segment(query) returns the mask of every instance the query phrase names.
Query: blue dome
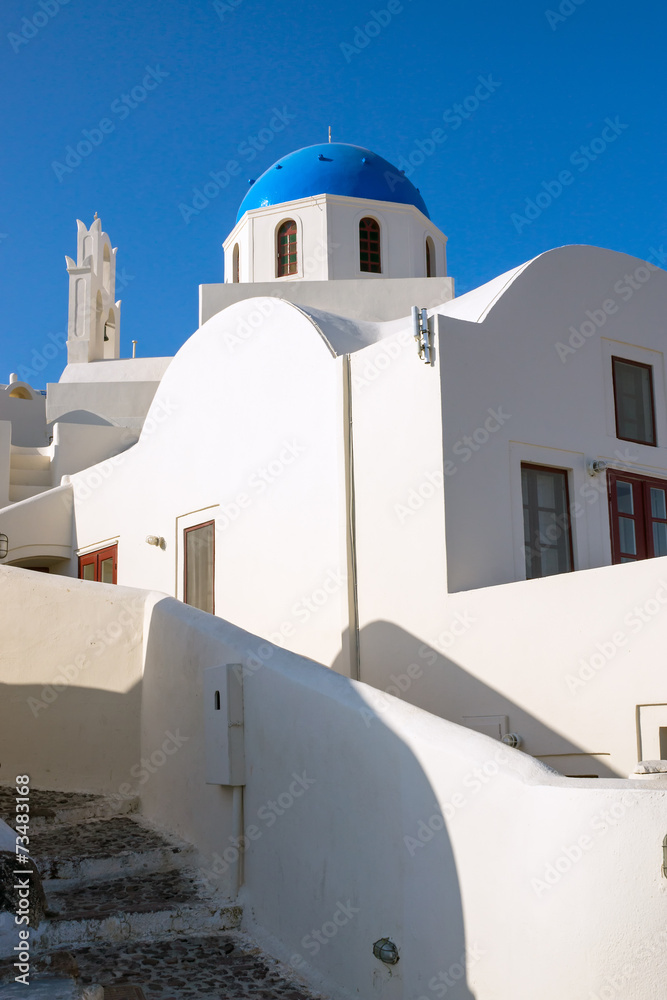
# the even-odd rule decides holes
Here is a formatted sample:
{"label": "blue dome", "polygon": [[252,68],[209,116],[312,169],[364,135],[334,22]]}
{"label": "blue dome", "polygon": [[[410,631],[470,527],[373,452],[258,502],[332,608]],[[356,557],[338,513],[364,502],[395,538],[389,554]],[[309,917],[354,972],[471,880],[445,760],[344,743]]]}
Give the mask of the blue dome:
{"label": "blue dome", "polygon": [[241,204],[237,217],[237,223],[247,211],[323,194],[328,194],[411,205],[419,209],[426,217],[430,218],[427,208],[418,190],[400,171],[385,159],[365,148],[343,143],[327,143],[303,148],[288,154],[277,161],[254,182]]}

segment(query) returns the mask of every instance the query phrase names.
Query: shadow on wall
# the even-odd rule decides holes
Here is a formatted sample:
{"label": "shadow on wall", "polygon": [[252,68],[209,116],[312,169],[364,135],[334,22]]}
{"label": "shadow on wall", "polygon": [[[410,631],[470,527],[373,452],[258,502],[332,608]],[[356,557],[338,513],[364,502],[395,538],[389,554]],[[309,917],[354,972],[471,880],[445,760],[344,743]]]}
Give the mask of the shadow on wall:
{"label": "shadow on wall", "polygon": [[132,781],[129,769],[140,761],[140,735],[141,685],[137,684],[125,693],[88,688],[67,679],[67,672],[77,669],[75,663],[49,663],[49,650],[44,648],[41,658],[49,680],[43,684],[1,684],[2,674],[0,665],[0,783],[10,784],[17,774],[28,774],[37,787],[66,791],[94,791],[112,795],[123,782]]}
{"label": "shadow on wall", "polygon": [[[14,588],[4,590],[3,617],[8,641],[0,658],[0,748],[3,784],[11,784],[16,774],[30,774],[32,787],[109,793],[118,803],[138,793],[144,816],[199,848],[201,872],[223,895],[234,891],[235,864],[244,851],[245,883],[241,892],[246,921],[297,974],[326,984],[329,995],[382,996],[383,1000],[432,1000],[434,985],[444,986],[456,1000],[475,1000],[467,984],[466,945],[459,878],[440,798],[411,747],[370,708],[363,691],[329,669],[271,645],[221,620],[160,595],[146,595],[142,680],[135,681],[137,644],[116,642],[74,676],[62,678],[63,635],[67,636],[66,659],[88,644],[88,627],[68,621],[68,614],[92,614],[123,599],[123,588],[37,576],[11,569]],[[243,819],[239,826],[232,789],[207,783],[202,670],[225,663],[244,665],[246,776]],[[16,606],[23,586],[43,610],[29,637]],[[396,943],[400,959],[396,965],[385,964],[373,955],[373,944],[385,937]],[[34,676],[50,678],[50,683],[20,683],[27,660]],[[115,691],[104,690],[113,672]],[[461,777],[451,774],[454,789]]]}
{"label": "shadow on wall", "polygon": [[[459,725],[465,725],[487,734],[483,720],[489,717],[508,717],[508,732],[518,732],[523,738],[521,750],[570,775],[597,776],[601,778],[616,778],[620,776],[603,758],[604,747],[583,748],[554,729],[501,692],[475,677],[448,656],[391,622],[377,621],[366,626],[360,631],[361,679],[378,690],[379,706],[387,693]],[[347,669],[340,655],[331,667],[341,672]],[[389,673],[386,663],[403,665]],[[349,632],[343,636],[343,649],[349,642]]]}
{"label": "shadow on wall", "polygon": [[[474,1000],[467,983],[467,950],[457,865],[439,798],[412,749],[374,711],[348,680],[301,659],[289,672],[264,666],[244,679],[247,766],[251,774],[244,795],[244,827],[249,847],[245,862],[245,898],[250,930],[279,942],[278,954],[298,972],[311,971],[311,981],[322,979],[325,990],[335,984],[351,995],[409,1000],[433,1000],[436,985],[458,1000]],[[397,965],[385,964],[373,956],[373,945],[385,937],[396,944],[400,958]]]}

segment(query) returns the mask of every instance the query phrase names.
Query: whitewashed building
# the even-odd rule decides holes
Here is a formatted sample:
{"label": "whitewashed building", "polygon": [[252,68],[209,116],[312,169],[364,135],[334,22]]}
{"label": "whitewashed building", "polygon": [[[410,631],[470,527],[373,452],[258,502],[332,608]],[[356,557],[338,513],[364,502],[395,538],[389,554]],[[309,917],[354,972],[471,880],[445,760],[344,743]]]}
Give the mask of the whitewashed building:
{"label": "whitewashed building", "polygon": [[[324,664],[362,686],[374,716],[408,728],[415,719],[392,695],[460,727],[435,732],[455,755],[485,758],[473,730],[522,750],[523,757],[502,747],[526,784],[551,782],[568,804],[596,787],[612,800],[640,783],[622,781],[642,760],[667,758],[667,696],[663,666],[667,580],[667,520],[666,273],[650,263],[604,249],[575,245],[549,251],[457,299],[447,270],[446,237],[431,221],[419,191],[387,161],[360,147],[336,143],[301,149],[282,158],[251,186],[225,245],[225,282],[200,287],[200,326],[173,358],[120,358],[120,303],[114,301],[115,251],[97,218],[89,229],[79,221],[77,260],[70,260],[68,364],[59,382],[47,387],[46,410],[34,390],[10,381],[0,417],[0,541],[5,535],[5,565],[164,593],[266,640],[253,648],[254,663],[276,663],[275,646]],[[511,811],[525,801],[509,790],[501,798],[512,873],[528,880]],[[589,992],[547,992],[538,961],[516,996],[589,996]],[[548,920],[563,921],[592,888],[574,881]],[[467,854],[461,877],[478,916],[488,903]],[[649,866],[638,882],[656,904],[647,921],[659,927],[660,872]],[[254,899],[266,932],[281,938],[276,900]],[[663,799],[658,776],[635,846],[656,822]],[[504,960],[492,965],[470,996],[491,1000]],[[522,822],[541,830],[553,810],[531,798]],[[631,994],[639,1000],[664,982],[654,970]],[[318,972],[330,983],[338,954],[333,947]],[[629,856],[625,903],[638,904]],[[532,757],[578,781],[547,777]],[[355,989],[354,961],[340,988]],[[168,823],[167,809],[155,800],[155,814]],[[363,755],[363,741],[356,731],[351,744]],[[428,992],[418,974],[409,986]],[[297,940],[286,931],[278,950]],[[377,745],[367,760],[381,766]]]}

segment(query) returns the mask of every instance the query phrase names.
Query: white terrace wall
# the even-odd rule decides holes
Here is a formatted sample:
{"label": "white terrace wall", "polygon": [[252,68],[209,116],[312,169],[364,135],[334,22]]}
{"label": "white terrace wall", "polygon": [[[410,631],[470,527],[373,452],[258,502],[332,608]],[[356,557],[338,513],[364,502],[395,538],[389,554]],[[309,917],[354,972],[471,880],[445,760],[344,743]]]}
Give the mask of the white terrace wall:
{"label": "white terrace wall", "polygon": [[[244,690],[248,781],[245,800],[246,831],[250,842],[245,864],[247,923],[279,955],[334,996],[413,1000],[448,995],[471,1000],[590,998],[613,979],[626,990],[613,995],[651,1000],[667,988],[667,968],[659,957],[665,939],[664,916],[665,883],[660,872],[667,792],[637,782],[571,780],[551,775],[525,755],[388,697],[377,714],[369,707],[376,697],[372,689],[275,651],[257,671],[251,666]],[[372,956],[372,943],[387,936],[398,945],[400,962],[386,967]]]}
{"label": "white terrace wall", "polygon": [[[400,620],[391,622],[381,617],[380,601],[367,599],[361,631],[362,680],[456,723],[483,726],[485,717],[507,717],[507,730],[523,736],[523,749],[566,774],[629,775],[639,758],[638,724],[643,734],[643,758],[660,757],[659,728],[667,726],[667,685],[665,681],[665,649],[667,638],[667,557],[638,563],[586,571],[446,596],[437,614],[428,616],[405,590],[406,611]],[[432,579],[425,573],[422,587],[428,593]]]}
{"label": "white terrace wall", "polygon": [[[225,889],[231,882],[220,858],[232,843],[231,791],[204,783],[201,671],[210,664],[241,663],[244,667],[246,783],[244,808],[245,876],[243,895],[246,924],[299,972],[334,996],[410,1000],[442,994],[443,984],[456,983],[457,1000],[535,1000],[612,995],[648,1000],[666,994],[667,972],[663,955],[665,882],[660,872],[667,792],[659,783],[574,780],[556,777],[525,755],[389,697],[374,711],[375,691],[168,598],[4,568],[3,626],[10,639],[2,666],[3,694],[3,770],[31,773],[34,783],[58,787],[109,788],[122,795],[129,762],[152,756],[166,738],[181,745],[158,762],[140,788],[146,814],[200,845],[206,875],[211,848]],[[127,598],[146,606],[140,748],[136,710],[128,714],[127,689],[138,693],[137,645],[120,636],[103,673],[90,673],[84,690],[73,682],[36,720],[42,727],[28,732],[34,748],[27,751],[21,704],[27,694],[22,669],[42,682],[87,639],[84,625],[107,633]],[[373,942],[389,936],[398,946],[400,962],[389,968],[372,956]],[[105,706],[105,759],[96,754],[100,738],[86,727],[103,721],[95,705]],[[38,639],[42,669],[29,664]]]}
{"label": "white terrace wall", "polygon": [[16,774],[28,773],[34,786],[70,790],[90,790],[114,792],[140,757],[140,722],[144,593],[126,588],[85,584],[77,580],[8,567],[0,567],[0,753],[3,781],[11,781]]}

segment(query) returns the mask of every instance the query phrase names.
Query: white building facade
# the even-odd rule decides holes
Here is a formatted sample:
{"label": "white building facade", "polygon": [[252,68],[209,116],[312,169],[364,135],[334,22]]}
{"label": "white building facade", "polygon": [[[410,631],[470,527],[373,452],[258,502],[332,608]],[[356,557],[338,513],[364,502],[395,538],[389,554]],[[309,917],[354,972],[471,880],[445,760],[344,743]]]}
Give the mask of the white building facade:
{"label": "white building facade", "polygon": [[[290,153],[252,184],[225,245],[225,283],[201,287],[201,326],[173,359],[119,359],[119,303],[113,303],[115,254],[99,220],[79,227],[76,265],[70,258],[69,361],[60,382],[47,389],[48,445],[23,450],[5,436],[5,488],[12,504],[0,512],[0,531],[8,537],[5,563],[106,582],[157,589],[453,721],[493,735],[519,734],[523,749],[566,774],[621,775],[633,770],[641,740],[667,755],[667,702],[653,648],[666,587],[615,605],[641,567],[620,566],[667,554],[667,407],[664,370],[666,274],[651,264],[591,246],[556,249],[455,300],[446,269],[446,236],[433,225],[419,193],[390,163],[359,147],[331,143]],[[415,339],[411,306],[428,309],[427,354]],[[590,591],[599,619],[580,619],[580,587]],[[659,611],[634,611],[640,599]],[[35,467],[22,484],[18,468]]]}

